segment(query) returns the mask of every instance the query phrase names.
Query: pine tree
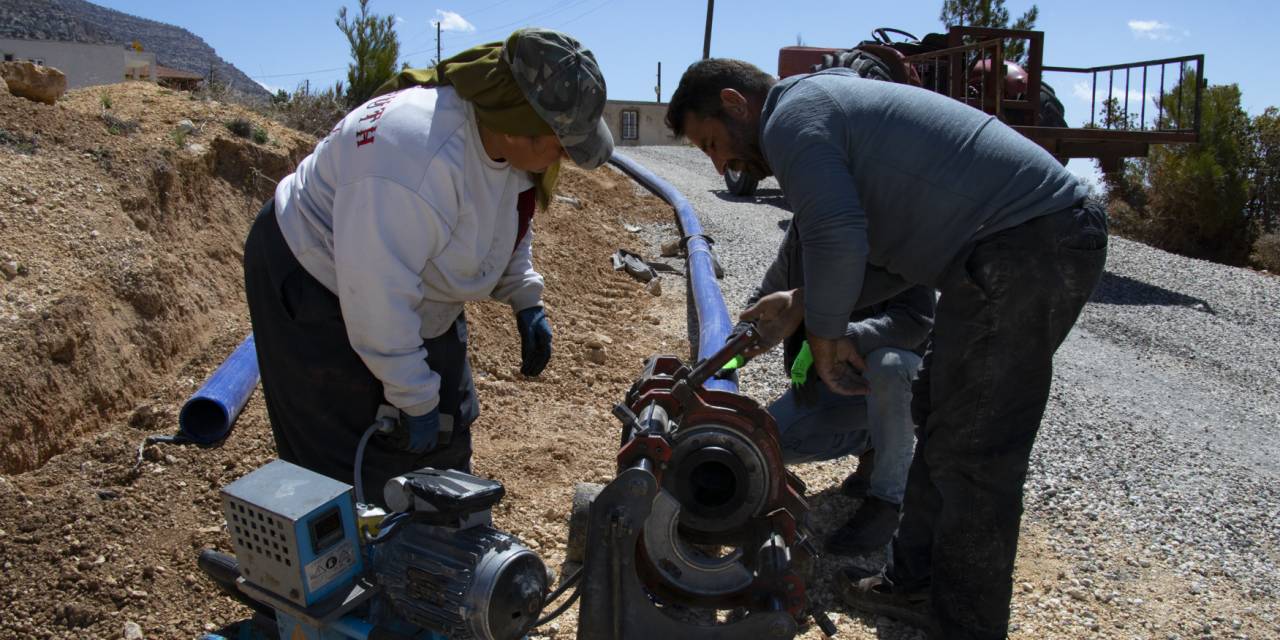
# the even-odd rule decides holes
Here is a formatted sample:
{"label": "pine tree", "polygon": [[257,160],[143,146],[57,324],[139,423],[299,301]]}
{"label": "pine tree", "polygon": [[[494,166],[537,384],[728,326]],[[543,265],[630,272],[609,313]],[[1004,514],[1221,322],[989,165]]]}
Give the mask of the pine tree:
{"label": "pine tree", "polygon": [[369,0],[359,0],[360,13],[354,20],[348,21],[346,6],[340,8],[336,24],[347,38],[350,46],[353,63],[349,65],[346,100],[349,107],[357,106],[370,98],[379,87],[396,73],[399,50],[398,37],[394,29],[394,16],[381,17],[368,11]]}
{"label": "pine tree", "polygon": [[[944,0],[939,19],[945,27],[956,26],[966,26],[1028,30],[1033,29],[1038,15],[1038,7],[1033,5],[1010,26],[1009,13],[1005,6],[1005,0]],[[1005,59],[1024,62],[1026,42],[1019,40],[1014,40],[1006,43]]]}

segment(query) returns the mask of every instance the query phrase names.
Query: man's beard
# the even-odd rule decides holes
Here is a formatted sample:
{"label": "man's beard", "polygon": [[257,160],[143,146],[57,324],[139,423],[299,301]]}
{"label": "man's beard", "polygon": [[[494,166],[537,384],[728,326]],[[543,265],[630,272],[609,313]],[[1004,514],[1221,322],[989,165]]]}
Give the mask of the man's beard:
{"label": "man's beard", "polygon": [[731,152],[735,159],[730,162],[730,169],[743,172],[755,179],[761,180],[773,174],[760,148],[758,124],[745,123],[726,117],[724,121],[731,141]]}

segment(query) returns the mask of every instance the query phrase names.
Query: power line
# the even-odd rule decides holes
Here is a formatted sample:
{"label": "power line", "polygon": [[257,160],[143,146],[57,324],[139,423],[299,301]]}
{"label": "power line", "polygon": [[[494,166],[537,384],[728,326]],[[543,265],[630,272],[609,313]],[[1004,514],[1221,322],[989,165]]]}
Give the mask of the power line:
{"label": "power line", "polygon": [[272,78],[287,77],[335,71],[345,70],[348,67],[336,67],[338,68],[333,68],[307,71],[288,73],[261,75],[255,76],[250,76],[251,79],[263,79]]}
{"label": "power line", "polygon": [[586,12],[566,21],[559,23],[558,26],[563,26],[577,21],[603,8],[607,5],[611,4],[616,0],[606,0],[599,5],[587,11]]}

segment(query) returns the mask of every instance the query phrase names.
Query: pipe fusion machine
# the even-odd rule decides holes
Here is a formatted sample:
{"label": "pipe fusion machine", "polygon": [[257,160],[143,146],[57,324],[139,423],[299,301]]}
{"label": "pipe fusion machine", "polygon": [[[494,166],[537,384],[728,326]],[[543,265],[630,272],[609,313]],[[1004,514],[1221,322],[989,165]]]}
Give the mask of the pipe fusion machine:
{"label": "pipe fusion machine", "polygon": [[[807,509],[802,482],[784,468],[773,418],[751,398],[703,384],[757,339],[753,328],[744,324],[720,351],[691,367],[674,356],[653,356],[614,414],[623,423],[616,478],[606,485],[580,485],[574,499],[563,582],[556,588],[541,558],[512,535],[491,526],[490,510],[503,497],[503,485],[458,471],[421,470],[392,479],[383,489],[385,511],[357,505],[351,486],[277,460],[223,488],[223,506],[236,557],[206,550],[199,564],[223,589],[256,611],[255,624],[240,628],[240,640],[267,638],[322,640],[517,640],[580,600],[577,638],[584,640],[671,638],[782,640],[792,638],[811,616],[828,636],[836,629],[807,599],[805,575],[816,552],[803,521]],[[542,613],[558,598],[562,602],[549,614]]]}

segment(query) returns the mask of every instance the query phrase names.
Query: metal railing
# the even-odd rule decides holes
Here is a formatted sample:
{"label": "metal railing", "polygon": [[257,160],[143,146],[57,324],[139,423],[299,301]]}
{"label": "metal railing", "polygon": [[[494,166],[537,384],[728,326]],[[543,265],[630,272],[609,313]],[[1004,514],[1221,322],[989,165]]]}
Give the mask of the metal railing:
{"label": "metal railing", "polygon": [[1012,103],[1029,102],[1025,100],[1012,99],[1004,93],[1004,40],[994,39],[905,57],[904,61],[919,78],[922,87],[950,97],[1004,120],[1005,110]]}
{"label": "metal railing", "polygon": [[[1166,133],[1196,133],[1200,129],[1204,55],[1190,55],[1180,57],[1085,68],[1048,66],[1043,67],[1043,71],[1082,74],[1091,74],[1090,114],[1090,126],[1112,130]],[[1103,109],[1109,109],[1101,127],[1097,123],[1099,88],[1099,76],[1106,73],[1107,98],[1103,104]],[[1118,72],[1123,72],[1123,102],[1115,98]],[[1170,90],[1166,90],[1169,80],[1167,72],[1171,65],[1176,65],[1174,85]],[[1148,127],[1147,112],[1149,103],[1155,106],[1155,120]],[[1131,98],[1136,96],[1140,105],[1137,111],[1130,111]],[[1141,89],[1135,94],[1132,84],[1139,76],[1141,80]],[[1190,123],[1184,110],[1187,105],[1191,107]],[[1158,68],[1158,86],[1153,87],[1156,73]],[[1166,105],[1166,98],[1173,103]],[[1113,110],[1118,107],[1119,114]]]}

